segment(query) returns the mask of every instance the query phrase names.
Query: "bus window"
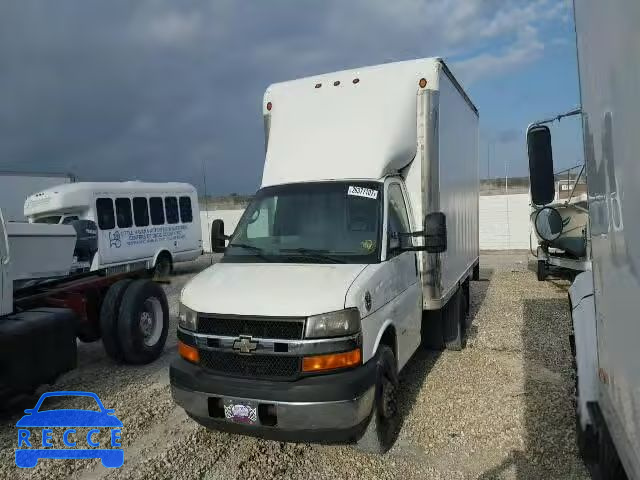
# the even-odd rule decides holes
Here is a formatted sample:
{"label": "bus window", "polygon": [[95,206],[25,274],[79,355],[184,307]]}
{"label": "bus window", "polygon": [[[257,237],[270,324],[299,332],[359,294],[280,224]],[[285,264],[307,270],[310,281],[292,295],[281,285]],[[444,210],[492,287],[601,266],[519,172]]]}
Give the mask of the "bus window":
{"label": "bus window", "polygon": [[167,223],[172,224],[178,223],[179,221],[177,200],[176,197],[165,197],[165,205],[166,217]]}
{"label": "bus window", "polygon": [[96,202],[99,229],[104,230],[109,230],[114,228],[115,226],[114,208],[112,198],[98,198]]}
{"label": "bus window", "polygon": [[149,220],[148,203],[146,197],[133,197],[133,211],[134,215],[135,225],[139,227],[145,227],[149,225]]}
{"label": "bus window", "polygon": [[188,223],[192,222],[193,218],[192,210],[191,201],[190,197],[186,196],[179,197],[179,206],[181,222],[184,223]]}
{"label": "bus window", "polygon": [[163,201],[161,197],[151,197],[149,200],[150,211],[151,221],[153,225],[160,225],[164,224],[164,214]]}
{"label": "bus window", "polygon": [[130,228],[133,223],[132,219],[131,202],[129,198],[116,198],[115,202],[117,223],[118,228]]}

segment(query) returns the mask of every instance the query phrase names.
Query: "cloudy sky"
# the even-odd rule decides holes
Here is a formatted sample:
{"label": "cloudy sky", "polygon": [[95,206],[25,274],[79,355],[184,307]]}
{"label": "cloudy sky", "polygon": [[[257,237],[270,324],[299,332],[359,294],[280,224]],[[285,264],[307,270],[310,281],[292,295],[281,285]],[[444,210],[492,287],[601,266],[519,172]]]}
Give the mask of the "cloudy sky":
{"label": "cloudy sky", "polygon": [[[528,122],[575,107],[579,101],[572,11],[568,0],[212,0],[208,1],[140,0],[3,0],[0,4],[0,170],[71,171],[83,180],[187,180],[202,190],[205,165],[208,193],[251,193],[259,186],[263,157],[261,102],[265,87],[272,82],[353,67],[428,56],[444,56],[480,110],[482,136],[480,158],[481,175],[503,176],[506,164],[510,175],[527,174],[523,135]],[[581,161],[581,134],[577,120],[564,120],[554,136],[556,168],[572,166]]]}

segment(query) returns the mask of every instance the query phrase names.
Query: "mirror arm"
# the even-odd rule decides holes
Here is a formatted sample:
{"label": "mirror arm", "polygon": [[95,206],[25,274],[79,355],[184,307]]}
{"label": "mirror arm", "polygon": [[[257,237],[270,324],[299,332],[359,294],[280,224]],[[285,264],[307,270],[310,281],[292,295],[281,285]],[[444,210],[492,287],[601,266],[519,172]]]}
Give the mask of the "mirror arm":
{"label": "mirror arm", "polygon": [[398,236],[407,237],[419,237],[424,236],[426,235],[425,231],[417,231],[419,232],[402,233],[398,233]]}

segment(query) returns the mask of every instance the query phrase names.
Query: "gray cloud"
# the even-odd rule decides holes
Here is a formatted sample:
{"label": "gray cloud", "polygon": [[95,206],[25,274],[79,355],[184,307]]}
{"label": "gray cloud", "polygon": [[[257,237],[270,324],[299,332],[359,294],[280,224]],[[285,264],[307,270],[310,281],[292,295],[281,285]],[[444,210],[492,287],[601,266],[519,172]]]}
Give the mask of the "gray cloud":
{"label": "gray cloud", "polygon": [[[535,59],[529,47],[539,56],[542,46],[533,23],[549,21],[566,14],[565,1],[537,0],[534,4],[553,8],[530,8],[530,2],[447,0],[364,0],[315,2],[220,0],[213,2],[157,0],[122,1],[118,0],[47,1],[19,0],[0,3],[0,169],[71,170],[82,179],[119,180],[136,178],[147,180],[185,180],[202,187],[202,162],[206,165],[209,192],[252,192],[259,183],[263,158],[261,103],[264,88],[273,82],[342,68],[431,55],[464,56],[454,67],[467,82],[508,71]],[[489,55],[485,49],[496,40],[512,45]]]}

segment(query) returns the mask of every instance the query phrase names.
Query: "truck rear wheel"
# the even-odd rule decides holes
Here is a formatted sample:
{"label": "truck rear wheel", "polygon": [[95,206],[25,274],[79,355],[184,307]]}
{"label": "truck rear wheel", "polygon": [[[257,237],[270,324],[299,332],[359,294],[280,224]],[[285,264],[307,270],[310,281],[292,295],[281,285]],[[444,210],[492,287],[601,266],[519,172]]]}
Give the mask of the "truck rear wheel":
{"label": "truck rear wheel", "polygon": [[369,423],[364,433],[357,443],[357,448],[368,453],[384,454],[393,446],[399,430],[400,422],[400,417],[397,404],[397,395],[399,387],[399,383],[396,360],[391,349],[385,345],[380,345],[377,360],[377,369],[374,402]]}
{"label": "truck rear wheel", "polygon": [[131,364],[145,364],[154,361],[162,352],[167,338],[169,322],[169,311],[167,299],[163,289],[157,284],[148,280],[136,280],[131,283],[124,293],[119,311],[118,322],[118,334],[124,360]]}
{"label": "truck rear wheel", "polygon": [[464,335],[465,323],[463,301],[461,288],[458,288],[445,307],[443,314],[443,320],[444,340],[447,350],[459,351],[463,349],[466,343]]}
{"label": "truck rear wheel", "polygon": [[120,362],[123,360],[122,349],[120,345],[118,333],[118,319],[119,311],[123,296],[125,291],[132,281],[131,279],[123,279],[113,284],[108,290],[104,298],[100,311],[100,330],[104,348],[108,355],[114,360]]}

